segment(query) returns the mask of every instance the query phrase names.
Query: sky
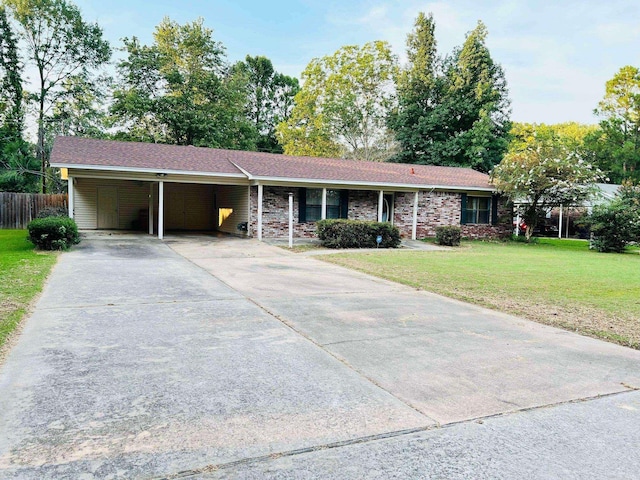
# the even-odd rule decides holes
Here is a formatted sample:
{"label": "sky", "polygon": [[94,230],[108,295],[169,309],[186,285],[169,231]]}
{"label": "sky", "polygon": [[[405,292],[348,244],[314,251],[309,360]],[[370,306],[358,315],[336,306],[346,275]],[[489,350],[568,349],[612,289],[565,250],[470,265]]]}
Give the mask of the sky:
{"label": "sky", "polygon": [[122,46],[121,38],[136,36],[144,43],[150,44],[155,26],[166,16],[182,24],[203,17],[207,27],[214,29],[213,37],[226,47],[227,61],[233,63],[249,55],[263,55],[271,59],[277,71],[298,77],[311,59],[332,54],[344,45],[359,45],[376,40],[388,41],[402,63],[406,59],[405,41],[419,12],[433,13],[439,54],[444,55],[463,43],[466,35],[481,20],[488,28],[487,44],[494,60],[503,66],[510,92],[512,119],[519,122],[556,123],[571,121],[596,124],[599,119],[592,112],[604,95],[606,82],[624,65],[640,66],[640,1],[636,0],[518,0],[457,0],[432,2],[412,0],[214,0],[206,1],[184,0],[76,0],[85,20],[98,22],[114,48]]}

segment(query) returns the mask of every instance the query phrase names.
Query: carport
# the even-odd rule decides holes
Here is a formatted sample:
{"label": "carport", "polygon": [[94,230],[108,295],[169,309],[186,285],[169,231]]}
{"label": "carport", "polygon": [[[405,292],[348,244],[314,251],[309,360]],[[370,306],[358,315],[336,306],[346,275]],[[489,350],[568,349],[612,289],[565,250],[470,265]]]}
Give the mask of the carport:
{"label": "carport", "polygon": [[238,224],[248,221],[248,186],[238,185],[223,185],[208,183],[189,183],[161,180],[157,181],[86,177],[75,170],[68,172],[69,182],[69,200],[70,216],[75,219],[80,229],[121,230],[146,231],[151,235],[156,234],[161,239],[166,231],[221,231],[227,233],[240,233],[237,228]]}
{"label": "carport", "polygon": [[68,180],[69,213],[81,230],[116,230],[143,231],[162,239],[166,231],[218,231],[231,234],[248,234],[247,229],[237,227],[248,225],[250,216],[249,197],[249,181],[246,175],[223,157],[212,157],[210,149],[191,147],[178,150],[168,145],[135,143],[107,142],[92,139],[62,138],[57,141],[51,164],[61,168],[62,176]]}

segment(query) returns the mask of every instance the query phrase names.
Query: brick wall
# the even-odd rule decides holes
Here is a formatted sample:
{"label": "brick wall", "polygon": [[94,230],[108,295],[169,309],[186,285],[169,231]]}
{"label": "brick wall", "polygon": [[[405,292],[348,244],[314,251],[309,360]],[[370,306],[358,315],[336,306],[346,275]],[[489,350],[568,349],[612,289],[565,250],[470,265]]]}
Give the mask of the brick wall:
{"label": "brick wall", "polygon": [[379,192],[367,190],[349,190],[348,213],[348,219],[367,221],[377,221],[378,207],[378,198]]}
{"label": "brick wall", "polygon": [[[464,236],[472,238],[482,238],[508,235],[511,231],[511,209],[502,198],[498,206],[499,225],[460,225],[461,195],[461,193],[420,191],[418,202],[417,239],[435,235],[435,230],[438,226],[459,225]],[[294,192],[294,237],[315,237],[315,223],[298,223],[299,188],[265,186],[263,193],[263,238],[288,237],[288,192]],[[378,191],[350,190],[349,198],[348,219],[372,221],[377,220]],[[394,196],[394,223],[405,238],[411,238],[413,219],[414,192],[396,192]],[[249,234],[257,237],[257,187],[251,187],[251,218],[249,224]]]}

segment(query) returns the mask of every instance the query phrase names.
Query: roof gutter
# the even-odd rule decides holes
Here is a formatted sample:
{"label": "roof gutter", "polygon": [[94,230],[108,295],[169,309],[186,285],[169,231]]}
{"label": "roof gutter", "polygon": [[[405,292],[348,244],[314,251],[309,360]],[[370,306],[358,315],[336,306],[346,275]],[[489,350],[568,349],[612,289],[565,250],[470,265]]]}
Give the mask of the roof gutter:
{"label": "roof gutter", "polygon": [[449,185],[425,184],[409,184],[399,183],[377,182],[356,181],[321,179],[292,178],[284,177],[268,177],[254,176],[247,173],[247,177],[255,184],[259,183],[263,184],[276,183],[321,184],[330,185],[349,186],[370,187],[378,189],[391,188],[398,188],[410,190],[442,190],[495,192],[496,188],[488,187]]}
{"label": "roof gutter", "polygon": [[112,171],[138,173],[162,174],[181,175],[194,175],[212,177],[239,178],[246,180],[247,176],[243,173],[217,173],[196,171],[192,171],[165,169],[139,168],[133,167],[117,167],[111,166],[89,165],[72,164],[61,162],[51,162],[50,165],[57,168],[63,168],[91,170]]}

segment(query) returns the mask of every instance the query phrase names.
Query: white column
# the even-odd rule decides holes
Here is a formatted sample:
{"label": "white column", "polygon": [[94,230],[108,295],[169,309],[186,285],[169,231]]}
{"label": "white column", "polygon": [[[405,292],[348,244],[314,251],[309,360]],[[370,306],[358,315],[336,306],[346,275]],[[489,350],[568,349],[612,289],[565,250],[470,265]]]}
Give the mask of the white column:
{"label": "white column", "polygon": [[257,203],[258,201],[257,210],[257,237],[259,241],[262,241],[263,219],[263,185],[258,184],[258,196]]}
{"label": "white column", "polygon": [[561,205],[559,211],[559,217],[558,234],[558,238],[562,238],[562,234],[563,214],[563,205]]}
{"label": "white column", "polygon": [[293,248],[293,197],[293,193],[289,193],[289,248]]}
{"label": "white column", "polygon": [[321,212],[321,219],[323,220],[327,218],[326,214],[327,210],[327,189],[323,187],[322,191]]}
{"label": "white column", "polygon": [[413,214],[412,235],[412,240],[416,240],[417,236],[417,225],[418,211],[419,195],[419,191],[415,191],[414,201]]}
{"label": "white column", "polygon": [[72,176],[68,176],[68,214],[69,218],[74,218],[74,179]]}
{"label": "white column", "polygon": [[521,220],[519,212],[516,217],[516,223],[514,231],[514,235],[517,236],[519,236],[520,230],[520,224]]}
{"label": "white column", "polygon": [[153,191],[154,183],[150,182],[149,198],[148,209],[148,231],[149,235],[153,235],[154,206]]}
{"label": "white column", "polygon": [[379,193],[378,208],[378,222],[382,222],[383,211],[384,201],[384,191],[380,189]]}
{"label": "white column", "polygon": [[159,194],[158,198],[159,202],[158,219],[158,238],[162,240],[164,235],[164,217],[163,219],[164,213],[164,182],[159,180]]}
{"label": "white column", "polygon": [[567,210],[567,214],[566,229],[566,233],[565,238],[569,239],[569,220],[570,222],[569,209],[570,208],[568,205]]}

